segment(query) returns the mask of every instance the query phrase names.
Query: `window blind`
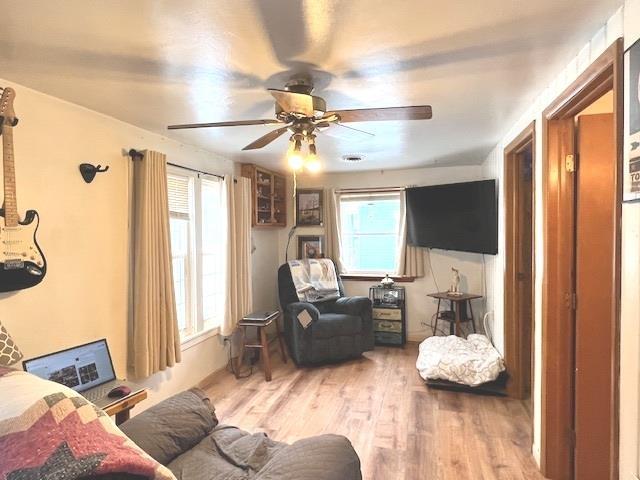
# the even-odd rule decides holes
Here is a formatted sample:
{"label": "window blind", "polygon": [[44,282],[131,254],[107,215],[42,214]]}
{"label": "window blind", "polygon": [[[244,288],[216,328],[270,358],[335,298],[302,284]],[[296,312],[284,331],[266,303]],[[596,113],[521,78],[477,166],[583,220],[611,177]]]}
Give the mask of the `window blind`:
{"label": "window blind", "polygon": [[389,200],[395,200],[400,198],[400,191],[394,192],[362,192],[352,193],[348,193],[340,194],[340,202],[372,201]]}
{"label": "window blind", "polygon": [[189,206],[189,196],[190,178],[186,176],[168,175],[167,179],[168,195],[169,211],[173,214],[185,218],[189,218],[190,209]]}

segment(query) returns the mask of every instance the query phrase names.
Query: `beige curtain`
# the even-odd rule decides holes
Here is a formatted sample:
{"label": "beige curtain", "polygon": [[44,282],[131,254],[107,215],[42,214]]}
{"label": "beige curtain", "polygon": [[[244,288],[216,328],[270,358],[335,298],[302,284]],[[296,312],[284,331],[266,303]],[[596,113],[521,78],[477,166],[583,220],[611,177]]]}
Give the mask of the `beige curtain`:
{"label": "beige curtain", "polygon": [[325,239],[324,252],[326,257],[332,259],[339,272],[343,270],[340,258],[340,226],[339,203],[339,196],[334,189],[326,189],[324,193],[326,205],[324,222],[325,224]]}
{"label": "beige curtain", "polygon": [[133,366],[136,377],[142,378],[174,365],[181,360],[180,340],[175,306],[170,245],[166,160],[165,155],[154,151],[146,151],[142,160],[134,160],[133,186],[134,190],[133,223],[133,297],[132,301],[133,319]]}
{"label": "beige curtain", "polygon": [[251,252],[251,186],[250,179],[242,177],[237,179],[236,185],[230,176],[225,176],[224,184],[228,215],[227,236],[227,256],[226,275],[227,293],[224,317],[221,328],[221,334],[226,337],[233,333],[239,320],[250,312],[252,307]]}
{"label": "beige curtain", "polygon": [[399,260],[396,275],[401,276],[420,277],[424,277],[424,266],[425,262],[424,255],[424,248],[412,246],[407,244],[406,204],[406,197],[404,189],[400,196],[400,219],[398,249],[398,256]]}

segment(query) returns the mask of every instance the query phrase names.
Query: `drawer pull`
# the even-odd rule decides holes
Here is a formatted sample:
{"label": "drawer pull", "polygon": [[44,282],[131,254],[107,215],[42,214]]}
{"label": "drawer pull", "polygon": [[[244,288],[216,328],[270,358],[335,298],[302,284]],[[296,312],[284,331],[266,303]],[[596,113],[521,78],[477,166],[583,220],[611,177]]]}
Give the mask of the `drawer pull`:
{"label": "drawer pull", "polygon": [[395,332],[399,333],[402,332],[402,323],[399,321],[395,321],[375,319],[374,324],[375,327],[374,330],[379,331]]}
{"label": "drawer pull", "polygon": [[401,310],[383,309],[373,309],[373,318],[383,319],[402,320],[402,314]]}

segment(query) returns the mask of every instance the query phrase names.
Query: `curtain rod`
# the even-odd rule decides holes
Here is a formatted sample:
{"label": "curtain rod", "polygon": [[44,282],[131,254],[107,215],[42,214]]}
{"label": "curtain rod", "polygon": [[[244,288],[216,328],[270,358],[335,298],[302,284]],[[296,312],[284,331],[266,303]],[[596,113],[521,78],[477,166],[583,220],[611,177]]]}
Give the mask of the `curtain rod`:
{"label": "curtain rod", "polygon": [[[190,171],[197,173],[216,177],[224,180],[224,175],[216,174],[184,166],[169,162],[167,162],[167,166],[168,165]],[[129,157],[130,157],[134,160],[138,159],[142,160],[143,156],[143,153],[134,149],[130,149],[128,152]],[[234,183],[238,182],[234,179]]]}
{"label": "curtain rod", "polygon": [[374,192],[378,193],[387,192],[397,192],[406,190],[406,187],[380,187],[378,188],[355,188],[337,189],[335,193],[361,193]]}

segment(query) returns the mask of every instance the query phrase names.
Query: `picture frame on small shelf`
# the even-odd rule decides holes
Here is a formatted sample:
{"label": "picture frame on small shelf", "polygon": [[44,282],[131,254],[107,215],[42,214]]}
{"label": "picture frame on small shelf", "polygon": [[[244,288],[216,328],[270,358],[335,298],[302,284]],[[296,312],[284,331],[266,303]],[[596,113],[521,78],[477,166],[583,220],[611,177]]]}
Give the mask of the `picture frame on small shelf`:
{"label": "picture frame on small shelf", "polygon": [[296,193],[296,226],[323,226],[323,197],[324,191],[321,189],[298,189]]}
{"label": "picture frame on small shelf", "polygon": [[298,236],[298,259],[317,259],[324,258],[323,243],[324,245],[324,236],[318,235],[306,235],[304,236]]}

